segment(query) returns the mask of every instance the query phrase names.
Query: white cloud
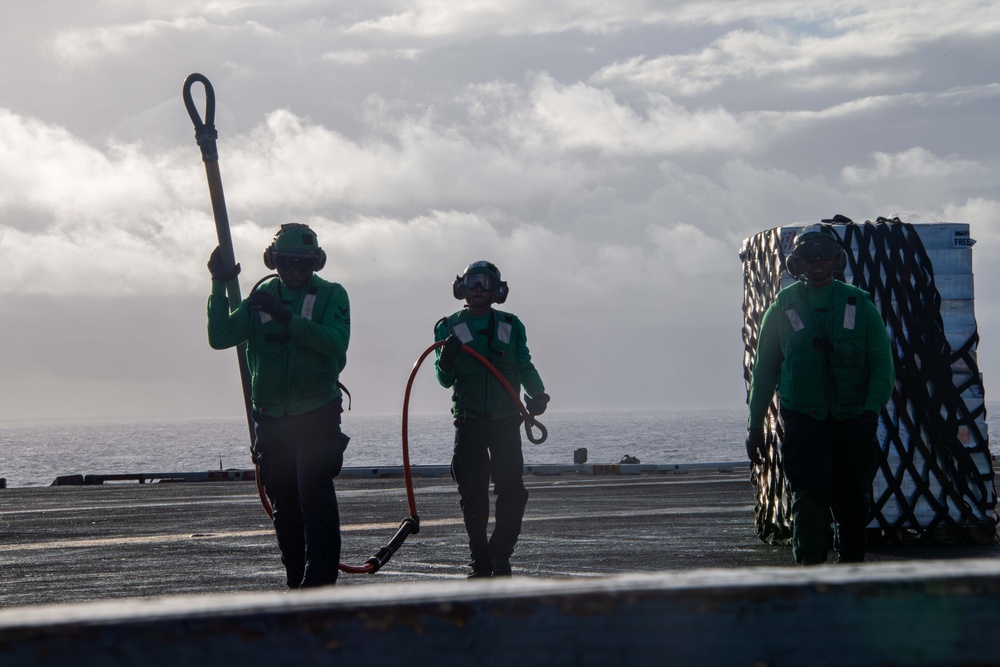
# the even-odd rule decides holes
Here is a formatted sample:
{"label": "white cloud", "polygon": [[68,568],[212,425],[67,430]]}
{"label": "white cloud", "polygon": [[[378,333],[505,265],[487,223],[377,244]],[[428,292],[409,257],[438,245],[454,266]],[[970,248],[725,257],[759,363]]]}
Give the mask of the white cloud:
{"label": "white cloud", "polygon": [[868,209],[874,204],[866,194],[840,189],[830,179],[818,174],[804,175],[740,160],[732,160],[723,169],[724,192],[735,212],[746,221],[750,232],[746,235],[792,222],[813,221],[840,213],[861,221],[871,214]]}
{"label": "white cloud", "polygon": [[353,140],[283,109],[269,114],[265,122],[246,137],[233,141],[226,161],[232,197],[248,210],[288,208],[297,210],[324,207],[385,211],[402,207],[465,206],[480,207],[529,198],[566,179],[578,178],[578,168],[562,166],[549,155],[477,143],[475,129],[437,124],[431,116],[371,116],[371,126],[377,133]]}
{"label": "white cloud", "polygon": [[90,65],[95,61],[106,56],[125,56],[134,43],[159,35],[167,31],[203,31],[211,26],[203,17],[168,21],[152,19],[130,24],[66,30],[56,34],[52,43],[54,56],[65,67],[81,67]]}
{"label": "white cloud", "polygon": [[396,58],[406,60],[414,60],[420,55],[421,51],[417,49],[406,49],[392,50],[372,49],[370,50],[349,50],[333,51],[325,53],[321,56],[321,60],[338,65],[363,65],[375,59]]}
{"label": "white cloud", "polygon": [[[730,32],[706,48],[696,53],[673,54],[652,58],[638,56],[606,66],[590,77],[594,83],[607,85],[625,83],[643,89],[663,90],[683,96],[697,96],[714,90],[734,81],[744,82],[769,78],[777,88],[809,89],[877,90],[888,86],[897,86],[916,77],[916,73],[894,69],[881,70],[865,62],[901,55],[890,41],[874,42],[871,48],[856,49],[854,44],[844,44],[842,39],[809,36],[803,37],[792,34],[786,29],[778,28],[770,33],[742,30]],[[847,66],[849,61],[860,61],[858,66]]]}
{"label": "white cloud", "polygon": [[692,279],[701,279],[710,274],[729,273],[722,270],[722,260],[730,259],[732,249],[723,240],[710,236],[690,223],[681,223],[672,227],[654,226],[649,229],[649,235],[656,248],[655,262],[661,271],[670,271],[669,280],[678,284],[683,284]]}
{"label": "white cloud", "polygon": [[40,210],[54,222],[67,223],[80,219],[97,219],[165,206],[174,193],[168,179],[163,178],[163,169],[171,163],[170,156],[146,156],[141,145],[110,144],[103,150],[87,144],[61,127],[18,115],[0,108],[0,134],[6,138],[0,147],[0,206]]}
{"label": "white cloud", "polygon": [[603,34],[623,29],[635,21],[658,22],[669,20],[671,12],[658,3],[639,0],[624,0],[614,3],[599,2],[594,0],[554,0],[543,4],[525,0],[480,0],[476,2],[456,3],[439,0],[417,0],[413,2],[395,3],[396,7],[375,18],[357,22],[349,31],[353,33],[377,33],[414,36],[426,38],[461,35],[464,40],[485,34],[514,35],[578,31],[586,33]]}
{"label": "white cloud", "polygon": [[647,97],[641,110],[619,102],[611,92],[580,83],[567,86],[560,85],[547,75],[538,75],[531,91],[530,108],[512,114],[509,126],[511,134],[527,144],[541,143],[559,151],[593,150],[613,155],[659,155],[700,150],[707,151],[722,150],[741,151],[753,148],[753,138],[735,117],[720,108],[689,110],[660,95],[652,94]]}
{"label": "white cloud", "polygon": [[[775,88],[867,91],[900,87],[920,75],[905,58],[928,44],[945,43],[950,39],[995,38],[1000,34],[1000,10],[995,3],[968,2],[942,3],[886,3],[875,5],[836,3],[815,6],[815,12],[802,12],[804,6],[795,3],[797,12],[787,13],[787,3],[761,3],[771,20],[765,28],[732,30],[700,50],[654,56],[634,56],[603,67],[591,77],[596,84],[624,83],[644,90],[657,89],[684,96],[700,95],[734,82],[744,83],[768,79]],[[732,9],[723,11],[718,21],[737,20]],[[708,3],[709,11],[719,5]]]}
{"label": "white cloud", "polygon": [[[159,46],[170,48],[191,44],[200,50],[216,42],[232,43],[239,39],[255,44],[279,41],[286,35],[294,42],[297,32],[281,24],[273,26],[239,16],[248,6],[217,3],[189,12],[181,12],[179,7],[162,12],[154,12],[154,16],[133,22],[83,27],[74,26],[56,31],[47,44],[57,64],[71,71],[86,68],[93,68],[107,60],[128,63],[131,54]],[[309,32],[308,26],[299,28]]]}
{"label": "white cloud", "polygon": [[[971,222],[976,239],[977,280],[992,284],[1000,248],[996,174],[1000,158],[989,137],[1000,91],[994,71],[998,6],[986,2],[738,1],[681,2],[580,0],[449,3],[436,0],[317,3],[310,0],[201,3],[111,0],[86,7],[57,3],[44,15],[28,4],[5,13],[0,69],[8,100],[0,115],[0,300],[24,317],[7,318],[0,351],[21,343],[68,352],[46,367],[25,356],[16,382],[36,393],[18,405],[44,404],[45,387],[66,380],[61,398],[90,386],[108,398],[86,404],[92,414],[129,404],[133,414],[154,412],[160,374],[134,362],[155,348],[158,365],[202,390],[195,403],[213,412],[221,361],[204,344],[205,261],[216,241],[205,176],[180,98],[180,83],[191,70],[211,74],[217,94],[222,176],[245,289],[265,273],[259,256],[279,224],[293,219],[313,224],[331,259],[323,275],[346,284],[356,310],[349,380],[362,396],[392,397],[436,319],[456,308],[450,281],[470,260],[486,258],[499,264],[511,286],[510,310],[526,318],[533,348],[560,405],[668,405],[698,397],[742,399],[739,240],[764,228],[843,213],[859,221],[898,210],[924,210],[936,218]],[[47,336],[57,326],[18,328],[22,322],[54,322],[50,312],[93,322],[85,342]],[[986,333],[996,300],[979,290]],[[109,326],[115,339],[99,342]]]}
{"label": "white cloud", "polygon": [[842,169],[842,177],[848,185],[871,185],[875,182],[888,179],[938,179],[945,178],[982,180],[991,176],[991,171],[979,163],[956,156],[941,158],[921,147],[916,147],[894,154],[879,152],[871,154],[871,166],[847,166]]}
{"label": "white cloud", "polygon": [[201,247],[206,247],[210,239],[207,233],[184,236],[183,232],[197,227],[196,223],[208,233],[212,229],[210,219],[191,214],[176,218],[159,220],[160,226],[137,233],[119,225],[86,222],[67,228],[30,233],[0,225],[0,262],[5,268],[5,282],[0,294],[48,294],[71,298],[134,294],[162,295],[176,293],[180,286],[193,291],[197,286],[192,269],[194,265],[203,266],[207,257],[196,262],[187,254],[193,246],[192,240],[202,240]]}
{"label": "white cloud", "polygon": [[534,35],[575,32],[591,35],[607,35],[647,26],[690,29],[695,26],[716,26],[750,22],[765,25],[786,24],[804,32],[856,33],[881,37],[881,44],[872,43],[872,50],[901,50],[909,40],[933,39],[940,35],[970,32],[981,35],[991,34],[997,23],[997,13],[992,4],[971,0],[958,0],[945,6],[932,1],[889,0],[876,5],[860,0],[837,0],[820,3],[805,3],[794,0],[777,0],[769,3],[721,0],[703,2],[692,0],[664,3],[653,0],[626,0],[610,3],[593,0],[555,0],[541,4],[523,0],[480,0],[476,2],[452,3],[441,0],[409,0],[384,3],[372,10],[373,16],[354,22],[351,33],[373,33],[426,38],[456,36],[471,40],[483,35]]}

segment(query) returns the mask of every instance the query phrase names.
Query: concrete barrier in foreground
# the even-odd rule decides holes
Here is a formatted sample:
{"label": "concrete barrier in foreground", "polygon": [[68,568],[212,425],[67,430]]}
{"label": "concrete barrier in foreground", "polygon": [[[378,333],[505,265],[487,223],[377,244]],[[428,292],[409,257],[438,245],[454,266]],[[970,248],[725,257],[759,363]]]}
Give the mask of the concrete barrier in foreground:
{"label": "concrete barrier in foreground", "polygon": [[987,665],[1000,661],[1000,560],[912,562],[839,567],[708,570],[567,580],[521,579],[348,586],[293,594],[248,594],[165,598],[108,603],[17,608],[0,611],[0,665],[235,665],[240,664],[435,665],[644,665]]}

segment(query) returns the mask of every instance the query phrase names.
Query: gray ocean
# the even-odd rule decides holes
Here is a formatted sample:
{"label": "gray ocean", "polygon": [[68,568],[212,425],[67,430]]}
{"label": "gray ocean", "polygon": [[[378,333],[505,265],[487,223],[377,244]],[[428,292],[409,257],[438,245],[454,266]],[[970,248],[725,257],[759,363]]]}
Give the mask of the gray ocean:
{"label": "gray ocean", "polygon": [[[252,468],[249,453],[250,434],[244,417],[191,418],[140,418],[101,420],[0,420],[0,477],[7,479],[7,487],[50,485],[60,475],[83,474],[205,472],[210,470]],[[668,464],[743,461],[746,409],[667,409],[655,410],[549,411],[539,418],[549,431],[547,441],[535,446],[522,435],[525,464],[572,464],[577,448],[586,448],[588,463],[618,463],[626,454],[648,464]],[[348,412],[343,415],[343,431],[352,437],[345,456],[345,466],[389,466],[402,464],[402,419],[397,415],[356,415]],[[454,426],[447,414],[410,414],[408,433],[410,460],[412,465],[439,465],[450,463]],[[1000,402],[986,402],[988,415],[1000,408]]]}
{"label": "gray ocean", "polygon": [[[163,418],[96,420],[0,420],[0,477],[7,479],[7,487],[48,486],[61,475],[86,474],[190,472],[251,467],[248,428],[243,416],[189,419]],[[745,409],[680,409],[654,410],[549,411],[539,418],[549,431],[547,441],[535,446],[522,436],[526,464],[572,464],[577,448],[587,448],[588,463],[618,463],[626,454],[646,463],[664,464],[733,461],[744,459]],[[402,464],[401,418],[397,415],[355,415],[349,412],[343,415],[343,431],[352,437],[344,460],[346,466],[385,466]],[[409,417],[408,439],[411,465],[436,465],[450,463],[454,429],[451,419],[445,414],[416,414]]]}

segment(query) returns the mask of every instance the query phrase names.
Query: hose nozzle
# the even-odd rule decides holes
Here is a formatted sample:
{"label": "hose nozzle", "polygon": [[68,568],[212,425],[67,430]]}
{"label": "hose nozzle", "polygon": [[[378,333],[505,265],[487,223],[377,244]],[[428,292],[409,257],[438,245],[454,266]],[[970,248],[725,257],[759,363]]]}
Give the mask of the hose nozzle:
{"label": "hose nozzle", "polygon": [[386,564],[401,546],[408,535],[419,533],[419,517],[415,516],[410,516],[402,521],[397,531],[391,539],[388,544],[382,547],[370,558],[366,561],[366,565],[372,566],[370,572],[373,574]]}

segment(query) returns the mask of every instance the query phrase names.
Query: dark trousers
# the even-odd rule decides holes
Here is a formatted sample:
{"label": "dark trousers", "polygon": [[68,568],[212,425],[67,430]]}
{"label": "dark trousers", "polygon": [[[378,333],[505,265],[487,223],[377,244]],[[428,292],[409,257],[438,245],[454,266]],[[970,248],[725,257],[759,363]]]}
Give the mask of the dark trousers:
{"label": "dark trousers", "polygon": [[[522,421],[519,416],[496,420],[456,420],[455,446],[452,462],[452,474],[458,485],[460,504],[467,533],[474,567],[487,567],[508,562],[512,554],[520,532],[528,495],[523,482],[523,460],[519,428]],[[492,535],[487,539],[487,529],[490,511],[489,500],[489,483],[492,478],[496,499],[495,524]]]}
{"label": "dark trousers", "polygon": [[341,401],[337,399],[312,412],[294,416],[271,417],[257,413],[253,414],[255,435],[254,454],[259,466],[260,479],[273,511],[272,518],[289,588],[294,589],[334,584],[337,580],[341,547],[339,510],[333,480],[342,468],[344,452],[349,439],[340,429]]}
{"label": "dark trousers", "polygon": [[784,430],[781,452],[783,472],[791,495],[792,536],[793,555],[797,563],[806,565],[826,562],[831,543],[831,516],[836,525],[836,545],[840,562],[863,562],[865,553],[866,527],[870,520],[871,484],[878,464],[878,445],[876,440],[863,441],[859,440],[857,423],[853,420],[815,419],[803,413],[782,409],[781,414]]}

